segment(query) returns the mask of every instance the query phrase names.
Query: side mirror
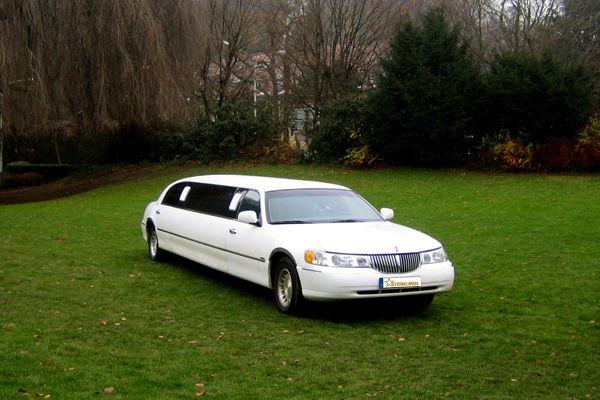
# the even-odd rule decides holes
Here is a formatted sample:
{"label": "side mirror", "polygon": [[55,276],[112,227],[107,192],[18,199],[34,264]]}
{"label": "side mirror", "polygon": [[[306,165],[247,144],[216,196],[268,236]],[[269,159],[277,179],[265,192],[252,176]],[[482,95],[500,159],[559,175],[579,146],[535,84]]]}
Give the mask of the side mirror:
{"label": "side mirror", "polygon": [[394,211],[392,209],[388,208],[382,208],[380,211],[381,216],[386,220],[390,220],[393,219],[394,215]]}
{"label": "side mirror", "polygon": [[247,210],[249,211],[243,211],[238,214],[238,221],[245,223],[252,224],[256,224],[258,223],[258,219],[257,215],[255,211]]}

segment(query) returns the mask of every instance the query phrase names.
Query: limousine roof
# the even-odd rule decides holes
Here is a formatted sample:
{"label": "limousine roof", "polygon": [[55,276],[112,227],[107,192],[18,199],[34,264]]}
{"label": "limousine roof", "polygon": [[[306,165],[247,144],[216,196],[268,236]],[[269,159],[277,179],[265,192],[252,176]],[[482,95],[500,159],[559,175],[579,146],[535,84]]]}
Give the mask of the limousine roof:
{"label": "limousine roof", "polygon": [[289,189],[349,189],[343,186],[322,182],[279,178],[247,175],[203,175],[182,179],[178,182],[190,182],[205,183],[246,188],[261,189],[265,191],[269,191]]}

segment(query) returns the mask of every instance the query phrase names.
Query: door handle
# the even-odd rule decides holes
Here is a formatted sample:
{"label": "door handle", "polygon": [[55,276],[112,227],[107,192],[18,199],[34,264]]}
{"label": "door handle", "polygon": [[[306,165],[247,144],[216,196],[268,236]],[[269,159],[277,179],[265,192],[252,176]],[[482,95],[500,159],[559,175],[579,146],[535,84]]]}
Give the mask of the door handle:
{"label": "door handle", "polygon": [[157,214],[160,214],[160,210],[155,210],[156,215]]}
{"label": "door handle", "polygon": [[232,234],[237,234],[237,233],[236,229],[232,228],[230,230],[229,228],[229,233]]}

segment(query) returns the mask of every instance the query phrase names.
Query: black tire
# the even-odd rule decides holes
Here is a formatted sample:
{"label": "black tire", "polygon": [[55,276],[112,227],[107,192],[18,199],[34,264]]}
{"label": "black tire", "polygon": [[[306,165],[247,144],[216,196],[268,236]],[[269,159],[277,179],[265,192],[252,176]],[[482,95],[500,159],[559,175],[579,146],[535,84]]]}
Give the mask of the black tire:
{"label": "black tire", "polygon": [[273,282],[274,295],[276,304],[279,311],[285,314],[290,314],[299,310],[303,301],[301,284],[295,264],[288,258],[284,257],[278,261],[275,272]]}
{"label": "black tire", "polygon": [[421,310],[427,308],[432,302],[434,298],[434,294],[423,294],[425,295],[421,295],[409,296],[407,300],[409,301],[409,306],[413,309],[417,310]]}
{"label": "black tire", "polygon": [[148,252],[149,258],[153,261],[158,261],[162,258],[163,252],[160,248],[157,234],[156,230],[152,224],[148,229],[147,243],[148,245]]}

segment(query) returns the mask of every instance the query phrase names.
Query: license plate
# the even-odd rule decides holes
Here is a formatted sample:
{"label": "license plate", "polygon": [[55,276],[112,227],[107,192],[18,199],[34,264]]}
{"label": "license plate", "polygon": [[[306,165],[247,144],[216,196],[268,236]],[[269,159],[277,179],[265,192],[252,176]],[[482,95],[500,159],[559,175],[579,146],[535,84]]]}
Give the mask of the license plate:
{"label": "license plate", "polygon": [[403,278],[397,277],[385,278],[381,277],[379,280],[379,288],[383,289],[400,288],[410,288],[421,287],[421,277],[401,277]]}

